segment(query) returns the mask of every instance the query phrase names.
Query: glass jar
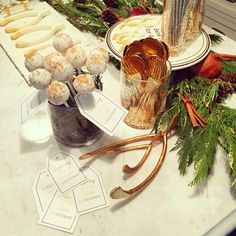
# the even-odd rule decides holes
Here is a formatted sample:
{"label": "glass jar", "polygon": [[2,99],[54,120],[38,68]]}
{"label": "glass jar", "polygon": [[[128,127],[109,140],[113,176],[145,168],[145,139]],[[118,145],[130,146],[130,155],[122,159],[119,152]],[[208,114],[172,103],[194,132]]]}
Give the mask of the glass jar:
{"label": "glass jar", "polygon": [[82,115],[77,107],[66,107],[63,105],[57,106],[52,104],[48,101],[49,109],[49,113],[52,127],[55,138],[60,142],[68,146],[80,147],[81,146],[87,146],[92,144],[102,137],[103,131],[96,126],[87,119]]}
{"label": "glass jar", "polygon": [[121,66],[121,102],[122,106],[128,110],[128,113],[124,120],[126,124],[132,127],[140,129],[148,129],[153,128],[157,115],[161,113],[164,110],[168,93],[169,84],[171,71],[171,65],[169,61],[166,62],[167,67],[167,71],[166,75],[162,77],[157,81],[150,78],[147,80],[143,80],[135,78],[127,79],[124,72]]}
{"label": "glass jar", "polygon": [[169,46],[170,50],[170,56],[178,56],[185,50],[186,43],[197,38],[202,27],[203,20],[205,9],[205,4],[206,0],[164,0],[162,19],[162,26],[161,39]]}

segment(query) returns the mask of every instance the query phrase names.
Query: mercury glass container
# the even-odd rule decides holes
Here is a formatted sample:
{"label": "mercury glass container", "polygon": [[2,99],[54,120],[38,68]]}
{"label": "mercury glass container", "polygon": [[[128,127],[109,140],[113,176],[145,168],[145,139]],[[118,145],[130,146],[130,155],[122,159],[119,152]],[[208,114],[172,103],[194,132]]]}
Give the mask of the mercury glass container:
{"label": "mercury glass container", "polygon": [[179,56],[184,50],[186,46],[186,43],[188,43],[192,40],[195,40],[198,36],[202,26],[205,9],[205,4],[206,0],[164,0],[162,20],[162,39],[169,47],[171,56]]}

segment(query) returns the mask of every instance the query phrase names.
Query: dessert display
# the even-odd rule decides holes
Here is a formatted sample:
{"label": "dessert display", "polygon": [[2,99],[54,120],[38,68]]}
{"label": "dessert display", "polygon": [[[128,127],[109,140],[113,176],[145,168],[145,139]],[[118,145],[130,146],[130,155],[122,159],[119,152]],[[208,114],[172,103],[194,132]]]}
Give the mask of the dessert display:
{"label": "dessert display", "polygon": [[[76,104],[74,97],[78,94],[81,96],[90,94],[95,88],[100,88],[97,82],[101,80],[101,75],[105,72],[108,61],[108,54],[105,49],[99,48],[95,48],[87,55],[80,45],[75,44],[70,36],[65,33],[58,33],[53,40],[54,50],[43,57],[37,50],[31,52],[25,59],[25,67],[31,72],[29,76],[29,81],[32,86],[38,89],[45,89],[49,104],[50,115],[53,129],[56,139],[65,144],[71,146],[82,146],[91,144],[102,136],[102,132],[98,127],[82,116]],[[87,66],[88,72],[87,72],[82,68]]]}

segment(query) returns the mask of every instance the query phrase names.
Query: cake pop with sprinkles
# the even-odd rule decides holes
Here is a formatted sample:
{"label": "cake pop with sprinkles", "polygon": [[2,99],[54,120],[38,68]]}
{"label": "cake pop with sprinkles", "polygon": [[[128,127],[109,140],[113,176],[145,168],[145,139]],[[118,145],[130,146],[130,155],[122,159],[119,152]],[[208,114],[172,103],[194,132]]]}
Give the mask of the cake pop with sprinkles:
{"label": "cake pop with sprinkles", "polygon": [[48,85],[47,90],[47,97],[50,103],[54,104],[55,105],[60,105],[65,104],[65,106],[69,107],[67,100],[68,100],[70,95],[70,91],[66,84],[60,81],[53,81],[52,83]]}
{"label": "cake pop with sprinkles", "polygon": [[78,93],[78,94],[83,95],[87,95],[91,93],[95,88],[95,85],[94,80],[91,75],[87,74],[80,74],[75,78],[73,82],[73,86]]}
{"label": "cake pop with sprinkles", "polygon": [[35,71],[34,70],[39,68],[43,68],[43,64],[44,58],[42,55],[37,52],[35,52],[31,54],[27,57],[26,58],[25,62],[25,66],[29,72]]}
{"label": "cake pop with sprinkles", "polygon": [[44,89],[51,83],[52,77],[50,72],[44,69],[40,68],[36,69],[29,74],[29,81],[31,85],[37,89]]}

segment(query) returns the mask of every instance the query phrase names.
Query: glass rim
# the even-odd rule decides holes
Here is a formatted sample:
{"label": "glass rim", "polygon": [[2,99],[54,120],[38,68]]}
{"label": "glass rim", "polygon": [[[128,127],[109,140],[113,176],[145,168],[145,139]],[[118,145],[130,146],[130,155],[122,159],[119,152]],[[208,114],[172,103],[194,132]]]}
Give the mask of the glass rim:
{"label": "glass rim", "polygon": [[[172,71],[172,65],[170,61],[168,60],[166,61],[167,69],[167,74],[159,78],[159,80],[154,80],[153,79],[151,80],[147,79],[149,80],[144,80],[136,78],[132,78],[126,80],[128,81],[135,81],[145,83],[159,83],[159,81],[160,81],[164,78],[168,78],[171,75]],[[120,73],[124,74],[123,70],[122,69],[122,64],[121,66]],[[137,74],[139,74],[138,72]]]}

